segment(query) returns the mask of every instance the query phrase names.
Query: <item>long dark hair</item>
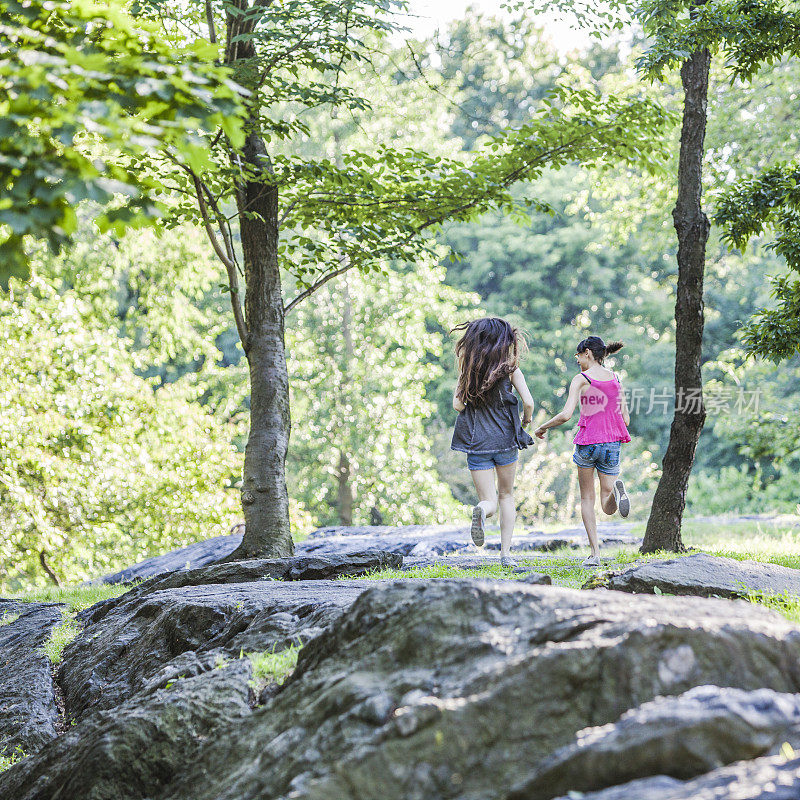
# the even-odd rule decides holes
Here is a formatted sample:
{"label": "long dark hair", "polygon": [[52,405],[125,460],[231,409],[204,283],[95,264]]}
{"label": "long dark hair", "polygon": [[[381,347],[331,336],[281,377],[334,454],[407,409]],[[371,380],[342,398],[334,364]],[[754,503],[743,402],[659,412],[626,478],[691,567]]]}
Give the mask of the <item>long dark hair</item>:
{"label": "long dark hair", "polygon": [[520,353],[525,350],[525,341],[521,332],[501,318],[490,317],[463,323],[453,328],[450,333],[463,330],[463,334],[456,344],[455,351],[458,359],[460,372],[456,394],[464,404],[479,405],[485,401],[488,393],[498,380],[512,374],[518,367]]}
{"label": "long dark hair", "polygon": [[601,365],[605,357],[614,353],[621,349],[625,345],[620,341],[614,341],[606,345],[600,336],[590,336],[577,344],[576,353],[581,353],[587,350],[591,351],[594,358]]}

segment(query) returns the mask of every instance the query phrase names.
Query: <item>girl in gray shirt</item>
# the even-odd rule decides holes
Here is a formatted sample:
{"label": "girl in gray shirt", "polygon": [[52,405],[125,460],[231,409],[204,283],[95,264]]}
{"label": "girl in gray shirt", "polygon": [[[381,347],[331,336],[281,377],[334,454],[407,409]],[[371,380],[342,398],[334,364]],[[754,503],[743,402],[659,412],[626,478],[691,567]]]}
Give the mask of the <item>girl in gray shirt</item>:
{"label": "girl in gray shirt", "polygon": [[[456,326],[451,332],[463,332],[456,345],[459,375],[453,401],[453,408],[459,412],[450,448],[467,454],[467,462],[479,499],[472,513],[471,537],[476,546],[483,546],[486,519],[499,511],[501,536],[501,565],[515,566],[509,555],[512,534],[516,516],[513,488],[519,450],[533,444],[533,438],[522,428],[531,422],[534,403],[517,362],[525,345],[521,333],[502,318],[483,318]],[[514,388],[523,402],[523,415],[521,420]]]}

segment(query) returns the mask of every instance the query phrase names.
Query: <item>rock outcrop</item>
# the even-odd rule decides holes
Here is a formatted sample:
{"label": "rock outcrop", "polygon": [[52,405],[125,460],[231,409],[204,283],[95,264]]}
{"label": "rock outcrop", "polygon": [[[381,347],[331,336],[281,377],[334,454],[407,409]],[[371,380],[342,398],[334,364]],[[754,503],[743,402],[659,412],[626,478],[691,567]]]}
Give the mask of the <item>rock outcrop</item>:
{"label": "rock outcrop", "polygon": [[[464,525],[360,526],[345,527],[335,526],[319,529],[311,534],[308,539],[295,545],[296,556],[351,557],[356,551],[377,550],[428,561],[449,555],[474,555],[477,551],[470,538],[468,525]],[[242,537],[241,527],[237,526],[231,535],[212,538],[165,554],[147,559],[131,567],[98,580],[107,583],[131,582],[177,571],[190,570],[214,564],[230,555],[239,544]],[[532,557],[563,548],[575,548],[586,545],[587,541],[583,529],[572,528],[553,534],[546,534],[535,531],[515,536],[511,546],[512,551]],[[629,544],[638,545],[642,540],[630,534],[631,525],[627,523],[600,523],[598,534],[601,547]],[[499,552],[500,547],[499,538],[489,536],[485,545],[486,551]]]}
{"label": "rock outcrop", "polygon": [[788,593],[792,595],[800,595],[800,571],[778,565],[751,561],[742,561],[699,553],[666,560],[656,560],[631,566],[619,572],[613,572],[601,578],[603,585],[614,590],[641,593],[652,593],[657,589],[665,593],[679,595],[712,596],[733,598],[744,597],[753,592],[771,595]]}
{"label": "rock outcrop", "polygon": [[[796,800],[800,795],[800,758],[788,760],[782,756],[773,756],[738,763],[715,770],[694,780],[683,782],[662,776],[635,781],[598,792],[576,795],[582,800]],[[558,800],[574,800],[575,795],[559,797]]]}
{"label": "rock outcrop", "polygon": [[161,685],[179,675],[195,675],[211,669],[218,660],[269,649],[276,652],[311,638],[342,613],[370,584],[366,582],[330,581],[291,582],[259,580],[247,582],[184,586],[163,589],[156,578],[150,586],[140,585],[127,594],[85,613],[86,629],[65,649],[60,674],[68,718],[81,720],[91,709],[111,709],[149,685]]}
{"label": "rock outcrop", "polygon": [[[209,567],[205,575],[223,583],[202,584],[202,569],[154,579],[81,615],[86,628],[65,651],[60,677],[73,726],[34,755],[0,773],[0,796],[9,800],[64,800],[75,797],[138,800],[291,800],[391,800],[545,798],[596,789],[598,800],[655,800],[735,797],[796,798],[798,794],[746,794],[759,775],[773,776],[776,787],[797,787],[798,766],[777,753],[785,742],[799,744],[800,629],[774,613],[742,601],[578,591],[508,580],[282,581],[264,579],[263,563]],[[302,641],[296,668],[283,685],[263,694],[259,706],[250,690],[248,652],[280,651]]]}
{"label": "rock outcrop", "polygon": [[0,754],[10,755],[19,749],[26,753],[34,753],[55,737],[59,718],[51,672],[51,663],[42,648],[49,638],[53,629],[62,622],[62,606],[56,604],[24,603],[13,601],[1,601],[0,615],[9,621],[0,624]]}
{"label": "rock outcrop", "polygon": [[[318,529],[305,541],[296,546],[297,552],[327,554],[371,547],[375,547],[411,558],[428,558],[446,555],[475,553],[476,549],[470,539],[469,524],[459,525],[416,525],[396,527],[386,526],[334,526]],[[553,534],[546,534],[536,531],[515,535],[512,541],[511,550],[517,553],[543,553],[564,548],[576,548],[587,544],[586,535],[582,528],[572,528]],[[639,544],[641,539],[627,533],[631,526],[625,523],[598,525],[598,536],[601,547],[622,544]],[[486,550],[500,552],[499,537],[488,536],[484,546]]]}
{"label": "rock outcrop", "polygon": [[220,731],[231,728],[250,713],[249,694],[250,663],[244,659],[196,677],[178,678],[160,690],[135,696],[113,710],[96,712],[79,724],[71,727],[36,758],[25,759],[4,775],[0,774],[0,795],[8,800],[32,800],[36,798],[52,800],[129,800],[152,797],[173,776],[181,773],[195,758],[203,743]]}
{"label": "rock outcrop", "polygon": [[534,773],[508,795],[507,800],[549,800],[565,792],[598,790],[641,778],[662,775],[683,779],[694,778],[731,763],[779,753],[785,744],[800,750],[800,695],[779,693],[766,689],[750,691],[712,686],[699,686],[676,697],[660,697],[625,713],[616,723],[579,731],[571,743],[544,760]]}

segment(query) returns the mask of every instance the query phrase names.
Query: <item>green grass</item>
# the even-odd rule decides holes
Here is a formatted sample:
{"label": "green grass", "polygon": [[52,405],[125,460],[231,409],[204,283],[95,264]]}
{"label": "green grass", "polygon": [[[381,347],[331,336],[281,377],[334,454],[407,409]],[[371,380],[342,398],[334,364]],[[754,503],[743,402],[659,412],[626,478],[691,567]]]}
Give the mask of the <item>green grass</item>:
{"label": "green grass", "polygon": [[27,755],[19,745],[10,756],[6,755],[0,754],[0,773],[6,770],[14,764],[27,757]]}
{"label": "green grass", "polygon": [[302,644],[298,646],[293,644],[279,652],[270,651],[254,652],[244,654],[251,662],[253,670],[253,679],[254,687],[258,692],[271,682],[281,685],[292,672],[296,666],[299,653],[302,648]]}
{"label": "green grass", "polygon": [[[525,574],[515,573],[510,569],[501,567],[499,562],[476,568],[462,568],[441,562],[431,566],[417,567],[408,570],[390,569],[377,570],[354,578],[346,576],[341,579],[382,580],[406,579],[410,580],[456,578],[494,578],[517,579],[525,578]],[[589,552],[588,548],[578,550],[566,549],[558,550],[543,558],[526,558],[518,553],[514,556],[519,568],[550,575],[553,584],[570,588],[579,588],[598,571],[583,568],[579,565]],[[617,569],[636,561],[647,560],[663,557],[664,553],[642,556],[634,548],[621,548],[614,550],[603,550],[603,559],[611,559],[611,563],[604,568]]]}
{"label": "green grass", "polygon": [[785,592],[781,594],[768,594],[760,592],[750,592],[747,597],[749,601],[765,607],[777,612],[793,623],[800,623],[800,597]]}
{"label": "green grass", "polygon": [[132,588],[135,584],[116,585],[100,584],[99,585],[51,587],[31,591],[13,598],[28,602],[56,602],[66,604],[71,613],[81,611],[103,600],[119,596]]}
{"label": "green grass", "polygon": [[0,618],[0,626],[5,625],[11,624],[19,618],[20,614],[10,614],[4,613]]}
{"label": "green grass", "polygon": [[[689,520],[683,526],[682,537],[685,545],[713,555],[740,560],[750,560],[800,569],[800,517],[784,516],[772,521],[712,522]],[[514,555],[520,567],[550,575],[554,585],[570,588],[579,589],[594,577],[609,569],[621,569],[632,563],[678,557],[675,553],[665,552],[643,555],[635,547],[623,546],[601,550],[604,563],[600,570],[581,568],[580,564],[589,552],[588,547],[555,551],[543,558],[526,558],[518,553]],[[414,580],[456,578],[498,578],[515,579],[524,577],[501,567],[498,563],[475,569],[462,569],[442,562],[433,566],[411,569],[407,571],[386,569],[366,574],[360,580]],[[748,600],[776,611],[792,622],[800,623],[800,597],[793,595],[768,595],[751,591],[747,596]],[[646,525],[642,522],[633,527],[631,534],[642,536]]]}
{"label": "green grass", "polygon": [[71,616],[67,616],[62,623],[53,628],[49,638],[42,648],[53,665],[57,664],[61,662],[64,649],[69,643],[75,639],[82,629]]}

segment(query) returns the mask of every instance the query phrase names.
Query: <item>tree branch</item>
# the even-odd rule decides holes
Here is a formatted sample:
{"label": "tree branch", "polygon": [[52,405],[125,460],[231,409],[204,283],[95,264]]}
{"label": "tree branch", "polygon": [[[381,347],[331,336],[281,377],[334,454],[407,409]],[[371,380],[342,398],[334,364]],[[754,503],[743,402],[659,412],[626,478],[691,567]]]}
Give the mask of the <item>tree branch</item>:
{"label": "tree branch", "polygon": [[[238,275],[235,254],[232,244],[230,233],[226,228],[217,204],[211,192],[191,167],[182,163],[171,154],[167,153],[169,159],[188,174],[192,180],[205,231],[214,251],[225,267],[228,277],[232,308],[237,329],[245,354],[249,347],[249,335],[243,315],[239,293]],[[209,214],[208,201],[210,201],[215,212],[225,248],[223,249],[215,232]]]}
{"label": "tree branch", "polygon": [[39,553],[39,561],[44,571],[57,587],[61,587],[61,583],[58,577],[47,562],[45,550],[41,550]]}
{"label": "tree branch", "polygon": [[206,199],[206,194],[211,195],[197,175],[187,167],[193,179],[199,207],[207,234],[217,255],[225,266],[228,277],[232,308],[238,333],[245,353],[249,350],[249,335],[243,315],[239,293],[238,274],[235,262],[229,255],[233,255],[233,250],[224,226],[220,225],[227,252],[223,251],[215,234],[209,217]]}
{"label": "tree branch", "polygon": [[348,264],[326,274],[292,300],[284,309],[284,316],[288,314],[291,310],[303,300],[315,292],[330,280],[342,274],[353,267],[353,263]]}

